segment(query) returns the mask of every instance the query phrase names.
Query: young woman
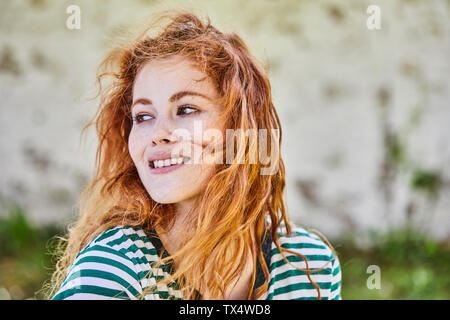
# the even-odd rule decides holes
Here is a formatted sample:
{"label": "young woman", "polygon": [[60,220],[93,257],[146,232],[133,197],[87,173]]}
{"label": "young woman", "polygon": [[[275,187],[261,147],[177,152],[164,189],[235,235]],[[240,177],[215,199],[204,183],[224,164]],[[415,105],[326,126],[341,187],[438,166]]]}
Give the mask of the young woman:
{"label": "young woman", "polygon": [[[151,25],[135,39],[112,51],[103,62],[98,76],[101,98],[100,107],[91,124],[95,123],[99,139],[95,177],[82,194],[79,219],[69,233],[68,241],[53,277],[53,291],[49,296],[56,300],[63,299],[341,299],[340,292],[341,273],[338,259],[330,244],[313,233],[290,223],[284,205],[285,170],[279,151],[281,143],[281,125],[272,102],[269,81],[238,35],[223,33],[191,13],[177,13],[156,21],[163,29],[150,37]],[[246,133],[257,130],[258,142],[249,134],[235,134],[240,131]],[[105,88],[102,80],[109,76],[111,80]]]}

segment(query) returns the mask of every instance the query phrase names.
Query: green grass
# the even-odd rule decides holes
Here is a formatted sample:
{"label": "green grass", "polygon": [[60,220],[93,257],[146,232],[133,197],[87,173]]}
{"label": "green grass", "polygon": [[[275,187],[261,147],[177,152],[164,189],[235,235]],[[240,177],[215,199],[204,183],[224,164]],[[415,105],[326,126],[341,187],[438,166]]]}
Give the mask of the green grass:
{"label": "green grass", "polygon": [[[415,300],[426,299],[450,299],[450,250],[448,243],[439,243],[430,239],[418,232],[408,228],[385,233],[371,233],[373,247],[366,249],[360,249],[355,246],[353,240],[345,241],[336,249],[340,255],[343,279],[342,284],[342,293],[343,299],[411,299]],[[366,271],[369,265],[377,265],[380,269],[380,276],[381,282],[380,289],[368,289],[367,280],[373,274]]]}
{"label": "green grass", "polygon": [[[439,243],[430,239],[416,231],[407,228],[390,232],[385,234],[374,232],[370,234],[373,246],[367,249],[362,249],[355,245],[355,240],[346,238],[332,241],[339,255],[342,273],[342,299],[450,299],[450,252],[449,243]],[[55,261],[49,253],[53,247],[52,239],[57,235],[62,235],[62,230],[55,226],[33,227],[26,218],[26,214],[19,207],[13,207],[9,212],[6,218],[0,220],[0,298],[25,299],[29,298],[40,299],[44,297],[39,291],[50,276],[53,270]],[[369,265],[376,265],[380,267],[381,289],[368,289],[367,280],[371,274],[366,272]]]}
{"label": "green grass", "polygon": [[0,219],[0,288],[3,288],[0,293],[0,299],[4,299],[9,297],[13,299],[40,299],[41,297],[38,291],[42,288],[43,284],[51,275],[55,261],[49,253],[52,249],[52,238],[57,235],[61,235],[62,231],[57,226],[48,226],[37,228],[31,225],[28,221],[24,212],[18,207],[14,207],[9,210],[8,218]]}

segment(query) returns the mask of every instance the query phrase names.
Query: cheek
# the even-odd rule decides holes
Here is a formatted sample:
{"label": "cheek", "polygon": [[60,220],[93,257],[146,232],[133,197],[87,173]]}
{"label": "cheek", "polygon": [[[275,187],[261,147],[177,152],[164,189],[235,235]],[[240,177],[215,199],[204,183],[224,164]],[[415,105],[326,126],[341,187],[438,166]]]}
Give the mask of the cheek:
{"label": "cheek", "polygon": [[128,147],[129,153],[132,159],[135,163],[136,166],[139,159],[143,159],[143,155],[145,150],[145,144],[142,142],[145,141],[145,137],[133,130],[130,133],[128,140]]}
{"label": "cheek", "polygon": [[[200,145],[205,146],[212,142],[212,139],[215,139],[218,135],[222,136],[222,132],[223,124],[218,123],[218,116],[215,114],[211,114],[201,119],[197,119],[188,125],[187,128],[191,135],[193,143]],[[194,133],[198,133],[197,135]]]}

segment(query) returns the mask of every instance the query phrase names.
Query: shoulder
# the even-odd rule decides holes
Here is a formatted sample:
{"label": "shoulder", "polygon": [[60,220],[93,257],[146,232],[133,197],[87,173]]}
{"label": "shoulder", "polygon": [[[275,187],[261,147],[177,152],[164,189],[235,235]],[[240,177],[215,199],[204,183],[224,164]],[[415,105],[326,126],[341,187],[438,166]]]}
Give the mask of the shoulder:
{"label": "shoulder", "polygon": [[71,299],[135,299],[143,292],[140,283],[141,275],[138,267],[141,261],[139,251],[141,251],[140,247],[145,246],[143,241],[144,235],[142,231],[138,228],[123,226],[117,226],[108,229],[102,232],[93,239],[82,249],[73,262],[59,290],[53,298],[54,300]]}
{"label": "shoulder", "polygon": [[[340,264],[337,254],[332,250],[331,246],[316,233],[312,230],[308,230],[302,227],[293,225],[291,233],[287,234],[286,230],[283,225],[278,232],[279,243],[283,252],[281,253],[274,243],[272,244],[271,273],[271,278],[273,287],[272,298],[281,299],[317,299],[318,295],[316,287],[310,280],[311,279],[318,287],[320,291],[321,299],[340,299],[341,275]],[[286,257],[287,261],[284,259],[283,255]]]}
{"label": "shoulder", "polygon": [[313,260],[323,259],[328,260],[333,257],[334,257],[334,253],[330,246],[316,233],[314,231],[305,229],[305,228],[299,226],[293,225],[289,235],[283,225],[278,232],[279,240],[281,247],[294,251],[309,257]]}

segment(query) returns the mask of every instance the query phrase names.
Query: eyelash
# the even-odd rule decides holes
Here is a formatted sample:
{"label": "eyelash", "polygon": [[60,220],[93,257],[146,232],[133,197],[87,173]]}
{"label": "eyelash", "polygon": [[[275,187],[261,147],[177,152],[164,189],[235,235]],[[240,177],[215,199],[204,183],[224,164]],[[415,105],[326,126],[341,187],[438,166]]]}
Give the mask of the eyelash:
{"label": "eyelash", "polygon": [[[183,117],[189,115],[193,113],[199,112],[200,111],[196,108],[190,105],[183,105],[178,108],[177,115],[179,115],[178,112],[181,109],[187,108],[195,110],[189,113],[180,115],[181,116]],[[133,122],[138,124],[143,122],[146,120],[140,120],[141,117],[146,116],[150,116],[147,114],[138,114],[134,116],[133,117]]]}

